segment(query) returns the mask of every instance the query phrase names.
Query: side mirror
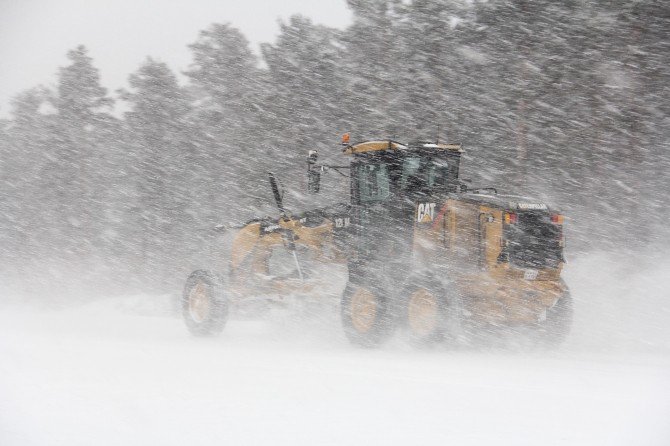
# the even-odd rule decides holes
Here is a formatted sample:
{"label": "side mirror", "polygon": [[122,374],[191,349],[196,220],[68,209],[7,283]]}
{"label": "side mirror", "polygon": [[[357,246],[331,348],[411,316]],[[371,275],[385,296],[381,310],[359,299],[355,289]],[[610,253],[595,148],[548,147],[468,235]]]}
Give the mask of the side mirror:
{"label": "side mirror", "polygon": [[318,152],[315,150],[310,150],[308,153],[307,162],[309,166],[312,166],[316,164],[318,157]]}
{"label": "side mirror", "polygon": [[319,192],[320,188],[320,180],[321,172],[316,169],[309,169],[308,172],[308,192],[311,194],[315,194]]}
{"label": "side mirror", "polygon": [[316,164],[318,157],[318,152],[315,150],[309,150],[307,159],[308,169],[308,193],[315,194],[319,192],[320,186],[320,175],[321,173],[319,168]]}

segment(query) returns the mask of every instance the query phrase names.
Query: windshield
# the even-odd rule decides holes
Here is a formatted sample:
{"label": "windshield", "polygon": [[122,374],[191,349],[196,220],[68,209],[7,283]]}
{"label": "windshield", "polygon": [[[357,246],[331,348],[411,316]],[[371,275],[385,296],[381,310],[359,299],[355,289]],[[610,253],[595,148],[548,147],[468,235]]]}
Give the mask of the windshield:
{"label": "windshield", "polygon": [[452,172],[454,171],[449,161],[445,159],[415,156],[404,159],[402,174],[400,185],[400,189],[404,191],[423,192],[446,190],[455,176]]}
{"label": "windshield", "polygon": [[458,176],[458,159],[446,157],[414,155],[386,160],[369,160],[356,166],[354,175],[358,186],[358,194],[360,202],[375,202],[388,200],[393,195],[402,195],[427,194],[454,191],[456,186],[455,180]]}

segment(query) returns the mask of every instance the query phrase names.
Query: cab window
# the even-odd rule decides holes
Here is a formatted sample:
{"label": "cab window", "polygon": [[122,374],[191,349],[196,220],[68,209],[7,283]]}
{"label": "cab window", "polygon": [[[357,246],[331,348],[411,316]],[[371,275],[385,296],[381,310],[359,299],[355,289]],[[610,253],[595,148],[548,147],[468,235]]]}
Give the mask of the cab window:
{"label": "cab window", "polygon": [[379,164],[366,164],[358,166],[357,171],[357,176],[359,187],[359,197],[361,202],[365,202],[382,201],[388,199],[390,195],[390,181],[388,168],[386,164],[381,163]]}
{"label": "cab window", "polygon": [[421,162],[421,158],[417,157],[410,157],[405,159],[403,165],[400,189],[404,191],[408,189],[409,185],[412,183],[411,179],[419,174],[419,170]]}
{"label": "cab window", "polygon": [[429,162],[427,172],[427,185],[431,188],[441,189],[446,188],[450,177],[449,163],[445,160],[435,159]]}

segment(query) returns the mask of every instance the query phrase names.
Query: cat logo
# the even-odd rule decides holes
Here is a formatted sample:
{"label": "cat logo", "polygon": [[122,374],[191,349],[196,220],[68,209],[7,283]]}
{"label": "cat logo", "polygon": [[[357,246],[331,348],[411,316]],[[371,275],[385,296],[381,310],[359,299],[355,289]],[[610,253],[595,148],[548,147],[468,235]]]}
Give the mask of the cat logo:
{"label": "cat logo", "polygon": [[434,219],[434,212],[436,203],[419,203],[417,210],[417,222],[422,223],[431,223]]}

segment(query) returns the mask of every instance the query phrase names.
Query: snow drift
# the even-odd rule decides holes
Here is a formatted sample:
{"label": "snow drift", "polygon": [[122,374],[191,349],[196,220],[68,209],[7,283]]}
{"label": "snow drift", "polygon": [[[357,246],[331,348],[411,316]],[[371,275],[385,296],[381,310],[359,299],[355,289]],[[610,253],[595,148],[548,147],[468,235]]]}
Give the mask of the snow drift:
{"label": "snow drift", "polygon": [[348,346],[333,314],[305,324],[285,316],[263,322],[233,320],[218,339],[192,339],[176,316],[170,296],[99,297],[86,304],[57,310],[5,303],[0,314],[0,443],[4,445],[231,444],[320,444],[448,442],[459,444],[661,444],[670,440],[666,414],[670,412],[670,340],[668,308],[664,292],[669,284],[668,263],[652,257],[629,268],[605,255],[593,255],[572,261],[565,273],[575,297],[575,329],[565,345],[557,352],[540,354],[438,349],[418,352],[398,340],[380,350],[362,350]]}

